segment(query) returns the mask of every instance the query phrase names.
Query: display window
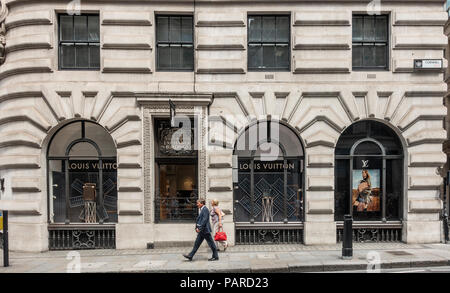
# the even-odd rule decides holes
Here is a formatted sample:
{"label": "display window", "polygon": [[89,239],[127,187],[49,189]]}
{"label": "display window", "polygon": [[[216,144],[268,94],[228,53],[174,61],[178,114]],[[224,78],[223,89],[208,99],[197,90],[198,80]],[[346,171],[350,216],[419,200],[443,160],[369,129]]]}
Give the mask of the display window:
{"label": "display window", "polygon": [[194,222],[198,213],[196,203],[198,196],[198,153],[195,146],[196,129],[194,126],[194,119],[188,119],[185,121],[178,121],[178,127],[171,127],[169,119],[155,119],[155,166],[156,170],[155,215],[155,222]]}
{"label": "display window", "polygon": [[234,183],[234,213],[236,222],[285,222],[301,222],[303,218],[303,147],[296,133],[287,126],[277,121],[259,121],[251,126],[237,139],[234,154],[237,159],[234,168],[236,181]]}
{"label": "display window", "polygon": [[52,138],[49,145],[48,156],[49,215],[49,223],[87,223],[91,224],[100,223],[116,223],[118,219],[117,214],[117,171],[116,150],[114,142],[104,128],[95,123],[87,121],[77,121],[69,124],[58,130]]}
{"label": "display window", "polygon": [[401,220],[401,213],[403,186],[403,150],[401,142],[395,132],[383,123],[375,121],[361,121],[347,128],[341,136],[336,146],[335,187],[335,217],[337,221],[342,221],[345,214],[352,214],[355,221],[386,221]]}

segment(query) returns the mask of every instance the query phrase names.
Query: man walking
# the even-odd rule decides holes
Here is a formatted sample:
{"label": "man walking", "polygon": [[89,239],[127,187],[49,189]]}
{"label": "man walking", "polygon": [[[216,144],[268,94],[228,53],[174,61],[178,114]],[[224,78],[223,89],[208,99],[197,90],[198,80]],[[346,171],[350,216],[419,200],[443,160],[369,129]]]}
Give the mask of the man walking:
{"label": "man walking", "polygon": [[209,218],[210,217],[210,213],[208,209],[205,205],[206,203],[204,199],[197,199],[197,206],[199,209],[199,214],[197,218],[196,227],[197,237],[194,244],[193,250],[187,255],[182,255],[191,261],[193,257],[203,241],[206,240],[213,253],[212,258],[208,259],[208,261],[214,261],[219,260],[217,249],[215,245],[214,241],[211,235],[212,230],[211,229]]}

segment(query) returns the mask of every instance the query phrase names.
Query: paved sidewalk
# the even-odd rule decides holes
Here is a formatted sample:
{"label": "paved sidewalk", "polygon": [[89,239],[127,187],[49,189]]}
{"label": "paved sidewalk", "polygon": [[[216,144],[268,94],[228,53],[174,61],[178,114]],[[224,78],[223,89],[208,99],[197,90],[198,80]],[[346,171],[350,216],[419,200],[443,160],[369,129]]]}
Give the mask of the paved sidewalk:
{"label": "paved sidewalk", "polygon": [[[182,253],[188,253],[191,247],[139,250],[90,250],[78,251],[81,262],[81,272],[167,272],[174,273],[197,272],[243,272],[306,272],[356,270],[365,270],[368,266],[368,256],[372,257],[374,251],[378,253],[381,263],[381,269],[418,267],[439,266],[450,266],[450,245],[442,244],[420,245],[409,245],[401,243],[365,244],[354,244],[354,256],[352,260],[341,260],[341,245],[321,246],[287,245],[263,245],[237,246],[228,248],[226,252],[219,252],[220,261],[211,262],[207,261],[211,254],[207,247],[201,247],[191,263],[182,257]],[[74,263],[73,257],[68,257],[70,251],[51,251],[42,253],[30,253],[10,252],[10,267],[4,268],[1,260],[0,273],[65,273]]]}

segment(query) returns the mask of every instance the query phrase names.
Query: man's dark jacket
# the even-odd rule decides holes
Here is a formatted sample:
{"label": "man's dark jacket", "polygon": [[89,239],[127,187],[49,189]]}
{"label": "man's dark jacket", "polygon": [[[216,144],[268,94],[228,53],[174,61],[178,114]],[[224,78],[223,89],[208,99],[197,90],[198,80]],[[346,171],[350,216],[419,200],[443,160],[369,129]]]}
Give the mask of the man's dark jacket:
{"label": "man's dark jacket", "polygon": [[200,230],[200,233],[211,233],[212,231],[210,224],[209,217],[210,217],[210,213],[207,207],[205,206],[203,206],[197,218],[196,227],[197,228]]}

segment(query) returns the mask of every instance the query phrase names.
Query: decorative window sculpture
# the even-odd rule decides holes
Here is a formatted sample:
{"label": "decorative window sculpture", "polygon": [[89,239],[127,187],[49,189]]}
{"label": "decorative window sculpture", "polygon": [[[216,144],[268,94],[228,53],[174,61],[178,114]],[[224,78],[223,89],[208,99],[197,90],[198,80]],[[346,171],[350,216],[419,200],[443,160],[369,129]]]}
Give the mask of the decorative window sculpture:
{"label": "decorative window sculpture", "polygon": [[1,65],[5,62],[6,58],[6,30],[5,21],[8,14],[8,9],[6,5],[5,0],[0,0],[1,9],[0,12],[0,65]]}

